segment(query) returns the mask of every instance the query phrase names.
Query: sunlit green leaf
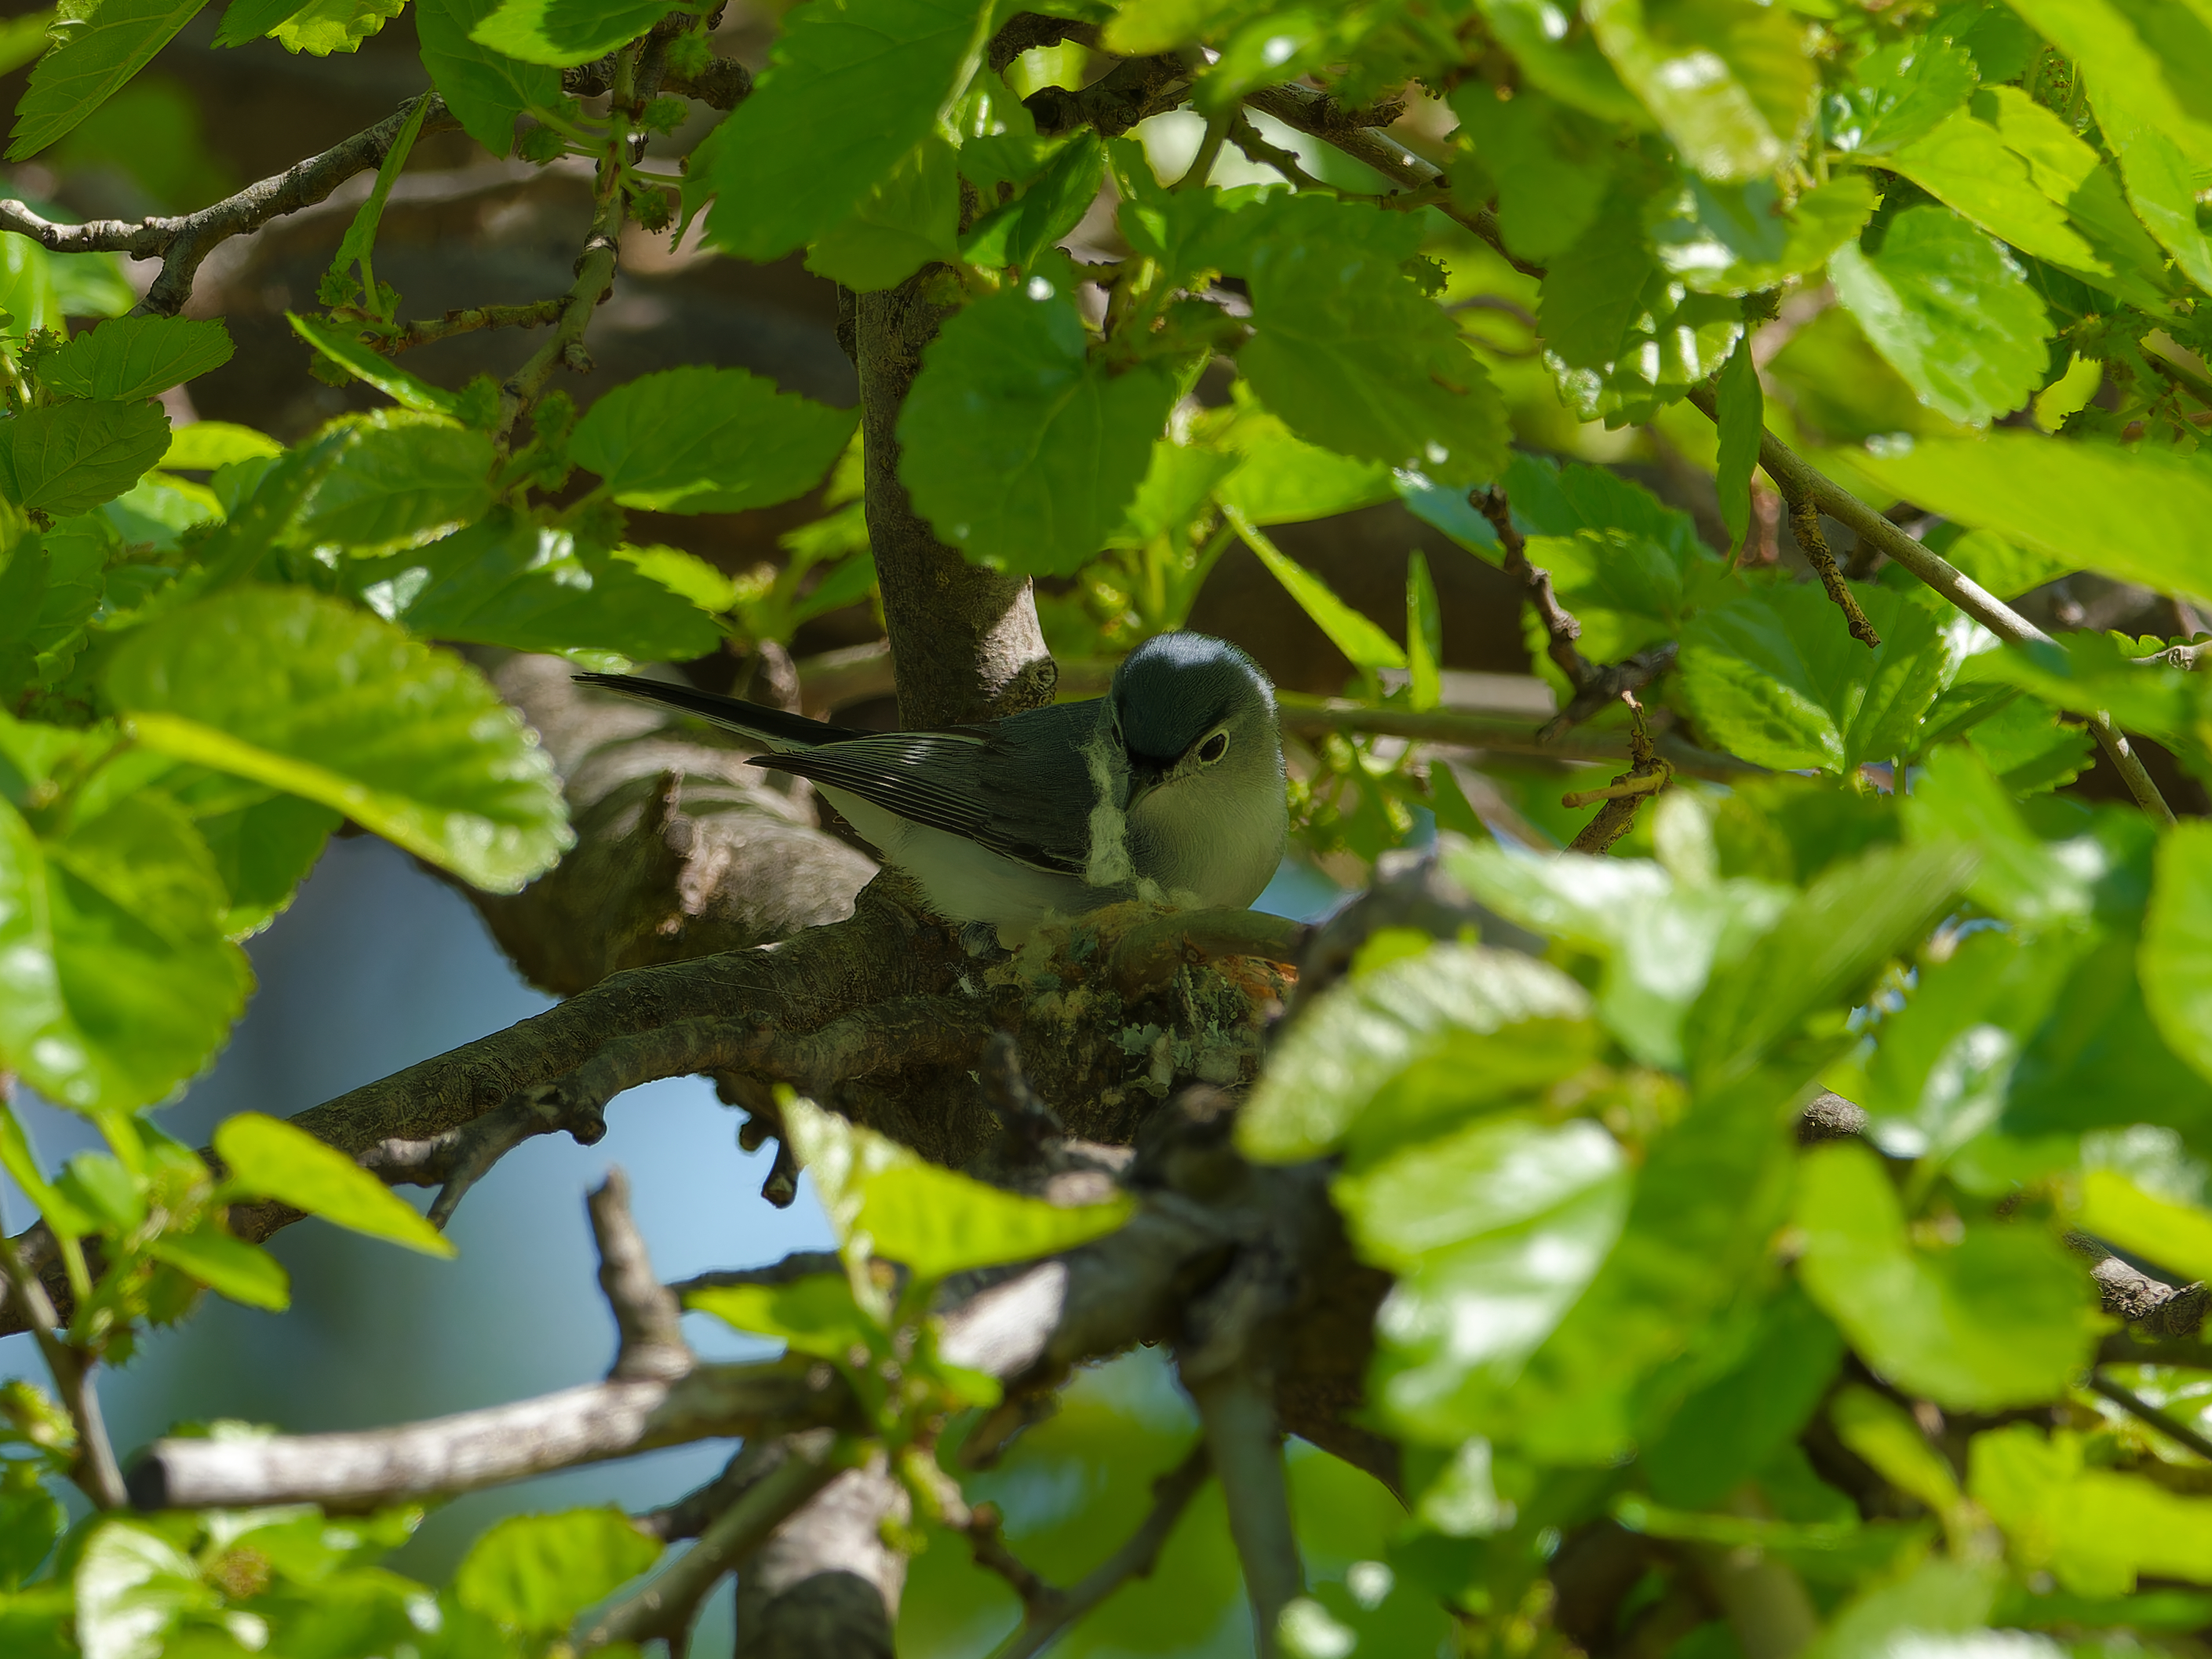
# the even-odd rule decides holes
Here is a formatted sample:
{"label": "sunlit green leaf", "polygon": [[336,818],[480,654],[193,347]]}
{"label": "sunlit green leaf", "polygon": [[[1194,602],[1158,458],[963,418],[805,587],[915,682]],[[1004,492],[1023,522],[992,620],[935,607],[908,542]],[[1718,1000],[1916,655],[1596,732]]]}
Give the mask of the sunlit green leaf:
{"label": "sunlit green leaf", "polygon": [[143,398],[206,373],[230,360],[233,349],[227,329],[220,320],[197,321],[177,317],[140,316],[116,319],[71,340],[40,366],[40,377],[50,389],[70,397],[126,401]]}
{"label": "sunlit green leaf", "polygon": [[597,59],[645,33],[672,9],[669,0],[506,0],[474,23],[469,38],[507,57],[531,64],[564,66]]}
{"label": "sunlit green leaf", "polygon": [[662,1547],[617,1508],[604,1507],[552,1514],[512,1516],[496,1523],[476,1540],[454,1572],[453,1591],[463,1606],[526,1633],[542,1634],[562,1631],[576,1615],[654,1564]]}
{"label": "sunlit green leaf", "polygon": [[257,1198],[275,1199],[352,1230],[433,1255],[450,1256],[457,1253],[452,1243],[393,1191],[341,1152],[284,1121],[249,1111],[226,1119],[215,1131],[214,1148],[227,1167],[229,1185],[237,1192]]}
{"label": "sunlit green leaf", "polygon": [[123,493],[162,456],[171,441],[167,416],[152,403],[70,402],[26,410],[0,421],[0,495],[22,507],[61,519],[84,512]]}
{"label": "sunlit green leaf", "polygon": [[80,15],[64,43],[44,54],[33,67],[29,87],[19,103],[7,155],[9,161],[21,161],[48,147],[80,124],[143,68],[201,9],[206,0],[102,0],[97,7]]}
{"label": "sunlit green leaf", "polygon": [[814,486],[844,449],[857,421],[857,411],[836,410],[777,389],[773,382],[739,368],[692,367],[646,375],[617,388],[594,404],[578,423],[569,445],[572,459],[601,476],[607,491],[626,506],[676,513],[729,512],[791,500]]}
{"label": "sunlit green leaf", "polygon": [[280,1263],[259,1246],[241,1241],[210,1224],[190,1232],[164,1232],[148,1247],[150,1255],[232,1300],[268,1311],[283,1311],[289,1304],[289,1277]]}

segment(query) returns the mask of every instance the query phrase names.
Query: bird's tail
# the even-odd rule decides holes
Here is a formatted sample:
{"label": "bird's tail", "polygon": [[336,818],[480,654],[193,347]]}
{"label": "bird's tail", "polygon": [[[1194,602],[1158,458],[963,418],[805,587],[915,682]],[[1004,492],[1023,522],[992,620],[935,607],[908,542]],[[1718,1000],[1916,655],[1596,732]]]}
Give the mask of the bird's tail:
{"label": "bird's tail", "polygon": [[828,743],[867,735],[858,729],[843,727],[769,707],[690,687],[632,675],[586,672],[573,676],[575,682],[671,707],[783,748],[811,748]]}

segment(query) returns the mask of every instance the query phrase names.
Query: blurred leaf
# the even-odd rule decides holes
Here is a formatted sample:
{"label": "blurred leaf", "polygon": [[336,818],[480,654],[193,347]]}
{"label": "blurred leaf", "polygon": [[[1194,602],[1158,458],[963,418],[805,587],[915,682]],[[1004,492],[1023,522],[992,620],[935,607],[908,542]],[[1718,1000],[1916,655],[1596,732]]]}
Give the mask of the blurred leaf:
{"label": "blurred leaf", "polygon": [[1869,53],[1853,68],[1852,82],[1825,95],[1823,117],[1829,140],[1835,149],[1861,156],[1884,155],[1931,132],[1966,103],[1977,83],[1976,63],[1971,53],[1951,40],[1936,39],[1933,33],[1894,42]]}
{"label": "blurred leaf", "polygon": [[523,62],[558,66],[586,63],[602,57],[647,33],[672,8],[669,0],[507,0],[473,26],[470,37],[479,44]]}
{"label": "blurred leaf", "polygon": [[219,1602],[218,1592],[203,1583],[194,1561],[149,1527],[112,1518],[101,1520],[85,1541],[71,1572],[76,1638],[84,1659],[163,1659],[166,1636],[180,1613],[213,1609]]}
{"label": "blurred leaf", "polygon": [[[712,243],[756,264],[771,261],[829,230],[851,214],[872,187],[920,142],[975,70],[994,11],[964,0],[857,0],[857,4],[794,9],[755,91],[692,152],[689,173],[699,191],[718,195],[707,232]],[[820,112],[832,108],[868,112],[866,119],[823,125]]]}
{"label": "blurred leaf", "polygon": [[939,1166],[916,1161],[871,1174],[864,1179],[855,1229],[870,1236],[872,1253],[906,1265],[919,1279],[933,1279],[980,1267],[1058,1254],[1116,1230],[1134,1210],[1127,1197],[1077,1207],[1064,1207],[1011,1193]]}
{"label": "blurred leaf", "polygon": [[1750,489],[1764,431],[1763,397],[1747,337],[1739,343],[1723,368],[1717,392],[1717,422],[1719,436],[1717,481],[1720,513],[1733,550],[1742,548],[1751,520]]}
{"label": "blurred leaf", "polygon": [[730,512],[792,500],[815,486],[848,444],[857,420],[857,410],[838,410],[776,388],[773,382],[741,369],[690,367],[645,375],[616,388],[594,404],[575,427],[568,453],[576,464],[599,474],[609,494],[625,506],[675,513]]}
{"label": "blurred leaf", "polygon": [[1787,890],[1760,881],[1736,880],[1701,886],[1677,883],[1656,862],[1571,854],[1539,858],[1492,844],[1445,848],[1444,866],[1470,893],[1514,922],[1600,954],[1606,959],[1595,1002],[1606,1027],[1638,1059],[1652,1064],[1679,1066],[1683,1058],[1681,1021],[1717,966],[1739,957],[1782,914],[1791,898]]}
{"label": "blurred leaf", "polygon": [[492,890],[513,891],[550,866],[572,840],[550,764],[531,735],[474,669],[337,601],[306,592],[245,587],[196,603],[133,633],[109,661],[107,692],[147,746],[319,801],[467,881]]}
{"label": "blurred leaf", "polygon": [[2122,133],[2147,129],[2166,133],[2201,167],[2212,161],[2212,27],[2188,9],[2136,8],[2111,0],[2021,0],[2014,7],[2041,36],[2080,67],[2095,88],[2100,117],[2108,132]]}
{"label": "blurred leaf", "polygon": [[1283,1032],[1237,1122],[1237,1144],[1248,1157],[1268,1163],[1295,1163],[1328,1153],[1351,1138],[1367,1155],[1417,1136],[1456,1127],[1461,1120],[1566,1076],[1593,1060],[1600,1044],[1587,994],[1558,969],[1516,952],[1440,941],[1419,954],[1355,975],[1329,988]]}
{"label": "blurred leaf", "polygon": [[1462,131],[1498,185],[1498,222],[1508,244],[1531,261],[1548,259],[1571,247],[1593,224],[1610,186],[1613,134],[1607,127],[1570,106],[1526,87],[1504,98],[1485,80],[1470,79],[1452,91],[1450,106],[1462,120]]}
{"label": "blurred leaf", "polygon": [[1714,1507],[1798,1434],[1827,1389],[1842,1354],[1842,1341],[1829,1321],[1794,1287],[1789,1287],[1762,1309],[1736,1364],[1702,1384],[1678,1407],[1662,1433],[1644,1449],[1640,1460],[1655,1495],[1669,1504],[1696,1510]]}
{"label": "blurred leaf", "polygon": [[2000,599],[2014,599],[2068,570],[2071,566],[2047,555],[2022,550],[1992,532],[1978,530],[1967,532],[1942,550],[1942,556]]}
{"label": "blurred leaf", "polygon": [[35,329],[63,327],[66,314],[61,307],[57,282],[58,260],[32,239],[13,232],[0,233],[0,307],[12,319],[5,326],[5,337],[19,342]]}
{"label": "blurred leaf", "polygon": [[1377,624],[1345,604],[1322,580],[1292,561],[1235,507],[1224,507],[1224,514],[1246,545],[1291,595],[1303,611],[1355,666],[1370,670],[1406,667],[1406,654]]}
{"label": "blurred leaf", "polygon": [[221,922],[225,936],[237,940],[259,930],[289,905],[299,885],[319,859],[330,837],[343,821],[340,814],[327,805],[289,794],[276,793],[249,805],[198,818],[197,826],[208,846],[230,900]]}
{"label": "blurred leaf", "polygon": [[717,1316],[738,1330],[783,1340],[792,1350],[847,1364],[854,1348],[868,1353],[881,1344],[885,1334],[854,1302],[849,1281],[841,1273],[817,1273],[782,1285],[750,1285],[712,1287],[688,1293],[684,1306]]}
{"label": "blurred leaf", "polygon": [[146,1246],[150,1255],[242,1305],[281,1312],[289,1305],[289,1276],[274,1257],[258,1246],[238,1239],[210,1223],[191,1232],[164,1232]]}
{"label": "blurred leaf", "polygon": [[2185,1280],[2201,1279],[2212,1273],[2212,1215],[2197,1206],[2178,1203],[2147,1192],[2116,1170],[2093,1169],[2082,1174],[2078,1203],[2070,1217],[2075,1224],[2097,1237],[2182,1275]]}
{"label": "blurred leaf", "polygon": [[1877,1158],[1863,1147],[1838,1144],[1814,1148],[1802,1159],[1795,1218],[1804,1239],[1798,1278],[1873,1368],[1903,1389],[1951,1407],[1982,1412],[2033,1404],[2062,1395],[2087,1359],[2097,1325],[2084,1273],[2051,1238],[2025,1224],[1979,1223],[1967,1228],[1955,1245],[1928,1251],[1913,1247],[1894,1187]]}
{"label": "blurred leaf", "polygon": [[212,1145],[228,1169],[228,1185],[238,1193],[258,1199],[274,1199],[356,1231],[434,1256],[450,1257],[458,1253],[450,1241],[403,1199],[345,1154],[287,1121],[249,1111],[232,1115],[216,1127]]}
{"label": "blurred leaf", "polygon": [[[1928,134],[1882,159],[1881,165],[1908,178],[1979,227],[2027,254],[2074,270],[2100,275],[2108,270],[2059,207],[2037,188],[2027,163],[2005,145],[1996,129],[1960,110]],[[1935,209],[1909,209],[1890,222],[1892,228],[1914,212],[1942,216]],[[1938,256],[1942,265],[1957,269],[1957,255]]]}
{"label": "blurred leaf", "polygon": [[141,70],[200,10],[206,0],[103,0],[88,15],[80,15],[63,43],[48,50],[33,66],[28,88],[19,102],[7,154],[9,161],[22,161],[46,148],[74,128]]}
{"label": "blurred leaf", "polygon": [[0,805],[0,1061],[54,1102],[81,1110],[131,1109],[157,1101],[206,1064],[241,1011],[251,979],[243,955],[220,935],[218,914],[224,899],[204,846],[180,812],[160,796],[143,792],[43,847],[13,807]]}
{"label": "blurred leaf", "polygon": [[1798,25],[1785,9],[1725,4],[1713,0],[1598,0],[1584,12],[1605,54],[1691,164],[1707,177],[1723,181],[1745,180],[1770,171],[1784,156],[1811,113],[1814,73],[1798,45]]}
{"label": "blurred leaf", "polygon": [[1828,1407],[1831,1423],[1842,1443],[1895,1487],[1924,1505],[1948,1525],[1972,1520],[1960,1514],[1962,1495],[1956,1477],[1942,1453],[1932,1445],[1911,1414],[1893,1400],[1855,1382],[1837,1390]]}
{"label": "blurred leaf", "polygon": [[1947,639],[1929,608],[1896,590],[1859,585],[1852,589],[1883,642],[1871,652],[1848,633],[1841,613],[1816,583],[1788,583],[1753,592],[1692,619],[1682,631],[1678,665],[1680,690],[1707,741],[1758,764],[1779,769],[1815,768],[1847,774],[1866,761],[1902,756],[1914,750],[1916,727],[1950,673]]}
{"label": "blurred leaf", "polygon": [[455,1571],[453,1589],[461,1605],[528,1634],[562,1632],[577,1614],[649,1568],[661,1554],[661,1546],[617,1508],[577,1509],[556,1514],[511,1516],[491,1527],[473,1545]]}
{"label": "blurred leaf", "polygon": [[1960,747],[1946,746],[1929,756],[1916,787],[1900,807],[1910,836],[1917,842],[1952,841],[1975,848],[1978,860],[1967,893],[1992,912],[2031,929],[2087,920],[2094,906],[2094,886],[2107,872],[2107,861],[2092,836],[2053,845],[2032,833],[2004,787],[1972,752]]}
{"label": "blurred leaf", "polygon": [[1524,1363],[1589,1284],[1620,1233],[1634,1182],[1620,1147],[1604,1130],[1587,1121],[1550,1126],[1514,1115],[1492,1118],[1396,1154],[1362,1175],[1340,1176],[1332,1188],[1361,1255],[1400,1275],[1376,1317],[1378,1344],[1371,1397],[1401,1434],[1431,1443],[1453,1445],[1483,1428],[1485,1403],[1510,1387]]}
{"label": "blurred leaf", "polygon": [[2167,1043],[2203,1075],[2212,1079],[2212,824],[2184,821],[2161,836],[2156,856],[2156,882],[2148,912],[2139,962],[2145,1002]]}
{"label": "blurred leaf", "polygon": [[1847,173],[1803,193],[1786,214],[1772,181],[1760,178],[1742,185],[1716,184],[1691,173],[1676,190],[1655,197],[1644,211],[1660,267],[1698,293],[1738,295],[1777,286],[1789,277],[1817,269],[1859,233],[1875,206],[1875,193],[1866,179]]}
{"label": "blurred leaf", "polygon": [[1923,440],[1890,453],[1855,455],[1852,462],[1882,488],[1971,526],[1994,531],[2022,550],[2046,556],[2069,568],[2088,568],[2162,591],[2206,599],[2212,577],[2193,545],[2197,526],[2212,520],[2212,468],[2194,457],[2060,440],[2007,429],[1982,439]]}
{"label": "blurred leaf", "polygon": [[2129,198],[2140,219],[2200,289],[2212,294],[2212,244],[2197,222],[2194,170],[2172,138],[2154,129],[2134,133],[2120,148],[2119,159]]}
{"label": "blurred leaf", "polygon": [[1176,392],[1172,381],[1152,367],[1137,366],[1116,374],[1088,356],[1086,334],[1075,305],[1040,276],[971,305],[948,319],[924,353],[923,368],[899,417],[900,477],[939,536],[975,561],[1017,574],[1069,574],[1104,546],[1143,479]]}
{"label": "blurred leaf", "polygon": [[1483,16],[1532,83],[1554,98],[1603,120],[1646,127],[1651,118],[1626,85],[1587,27],[1562,27],[1562,14],[1547,0],[1479,0]]}
{"label": "blurred leaf", "polygon": [[27,410],[0,422],[0,495],[25,508],[62,519],[84,512],[122,493],[161,458],[169,444],[169,421],[159,404],[72,402]]}
{"label": "blurred leaf", "polygon": [[1839,298],[1878,349],[1928,404],[1953,419],[1977,425],[2023,405],[2045,377],[2050,319],[2021,270],[1991,240],[1942,207],[1910,208],[1890,220],[1879,250],[1865,255],[1849,245],[1837,250],[1828,266]]}
{"label": "blurred leaf", "polygon": [[[1266,411],[1246,394],[1239,397],[1237,414],[1222,439],[1235,458],[1234,469],[1213,490],[1216,499],[1261,526],[1329,517],[1389,500],[1395,492],[1391,469],[1379,462],[1354,459],[1312,445],[1291,434],[1279,417]],[[1464,502],[1465,491],[1447,492]]]}
{"label": "blurred leaf", "polygon": [[1970,1449],[1972,1496],[2002,1527],[2022,1569],[2053,1573],[2064,1590],[2082,1596],[2118,1596],[2134,1591],[2139,1573],[2199,1583],[2212,1582],[2212,1502],[2167,1492],[2143,1477],[2084,1466],[2081,1436],[2062,1430],[2049,1434],[2025,1422],[1977,1434]]}
{"label": "blurred leaf", "polygon": [[423,65],[436,88],[471,137],[497,157],[505,158],[514,147],[515,119],[526,109],[551,107],[561,95],[559,73],[550,65],[526,64],[477,42],[471,34],[500,7],[500,0],[416,0],[416,16]]}
{"label": "blurred leaf", "polygon": [[957,152],[938,135],[931,134],[864,197],[849,218],[822,233],[807,252],[806,268],[855,292],[872,292],[892,287],[932,260],[951,263],[962,257],[958,234],[960,196]]}
{"label": "blurred leaf", "polygon": [[168,447],[161,459],[161,466],[170,471],[206,471],[231,463],[258,458],[273,458],[283,454],[284,447],[274,439],[250,428],[218,421],[202,421],[173,429]]}
{"label": "blurred leaf", "polygon": [[52,1552],[68,1519],[58,1500],[36,1483],[21,1487],[11,1483],[0,1492],[0,1592],[16,1590],[32,1576]]}
{"label": "blurred leaf", "polygon": [[51,390],[74,398],[126,401],[144,398],[220,367],[231,358],[233,349],[227,329],[220,319],[200,321],[177,317],[136,316],[113,319],[70,340],[40,365],[40,377]]}
{"label": "blurred leaf", "polygon": [[1418,548],[1409,552],[1407,579],[1407,629],[1410,703],[1417,712],[1435,708],[1441,701],[1441,617],[1437,594],[1425,555]]}

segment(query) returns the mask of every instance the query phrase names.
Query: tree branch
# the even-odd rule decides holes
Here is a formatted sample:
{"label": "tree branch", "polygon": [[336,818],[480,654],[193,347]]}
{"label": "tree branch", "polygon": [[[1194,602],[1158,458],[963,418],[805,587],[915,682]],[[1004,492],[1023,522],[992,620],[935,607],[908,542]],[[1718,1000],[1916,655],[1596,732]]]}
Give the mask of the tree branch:
{"label": "tree branch", "polygon": [[642,1589],[610,1608],[579,1643],[579,1651],[590,1652],[616,1643],[641,1644],[656,1637],[666,1640],[672,1653],[681,1653],[700,1603],[720,1579],[763,1543],[775,1528],[854,1462],[853,1443],[841,1437],[800,1435],[787,1439],[788,1454],[778,1467],[752,1483],[701,1533],[695,1546]]}
{"label": "tree branch", "polygon": [[1010,1553],[997,1534],[995,1511],[979,1504],[969,1534],[977,1563],[1006,1577],[1024,1602],[1024,1624],[991,1656],[991,1659],[1030,1659],[1130,1580],[1148,1577],[1189,1502],[1202,1487],[1212,1468],[1206,1445],[1202,1440],[1178,1467],[1153,1481],[1153,1508],[1115,1553],[1073,1586],[1060,1589],[1043,1582]]}
{"label": "tree branch", "polygon": [[2087,1386],[2166,1437],[2209,1462],[2212,1462],[2212,1440],[2103,1375],[2099,1370],[2091,1371]]}
{"label": "tree branch", "polygon": [[568,302],[565,297],[513,305],[495,305],[449,310],[440,319],[418,319],[404,325],[395,333],[375,339],[377,348],[389,355],[467,333],[509,327],[529,329],[559,321]]}
{"label": "tree branch", "polygon": [[[1864,502],[1820,474],[1770,432],[1762,432],[1759,462],[1789,501],[1810,501],[1820,512],[1839,521],[2000,638],[2010,643],[2049,642],[2051,636]],[[2175,816],[2129,743],[2107,713],[2089,715],[2089,728],[2137,804],[2158,823],[2172,823]],[[1691,392],[1690,401],[1710,417],[1717,417],[1713,392],[1702,387]]]}
{"label": "tree branch", "polygon": [[57,1313],[42,1284],[24,1262],[14,1243],[0,1235],[0,1268],[16,1305],[21,1308],[76,1429],[76,1444],[71,1477],[96,1507],[106,1510],[123,1507],[129,1500],[100,1408],[93,1377],[94,1359],[58,1335]]}
{"label": "tree branch", "polygon": [[1222,1483],[1231,1534],[1241,1560],[1254,1618],[1256,1651],[1261,1659],[1272,1659],[1281,1651],[1277,1626],[1283,1608],[1304,1591],[1304,1575],[1290,1513],[1279,1431],[1272,1401],[1247,1364],[1238,1363],[1206,1377],[1184,1380],[1199,1413],[1212,1466]]}
{"label": "tree branch", "polygon": [[1590,680],[1595,670],[1579,651],[1580,623],[1557,599],[1548,571],[1528,561],[1524,539],[1513,521],[1506,491],[1494,484],[1469,498],[1497,532],[1504,551],[1503,569],[1522,580],[1547,635],[1547,655],[1577,693]]}
{"label": "tree branch", "polygon": [[1802,493],[1788,499],[1792,532],[1800,548],[1812,565],[1830,599],[1844,614],[1850,635],[1870,649],[1879,648],[1881,637],[1846,584],[1820,526],[1821,509],[1809,494]]}
{"label": "tree branch", "polygon": [[587,1196],[587,1209],[599,1258],[599,1282],[617,1322],[619,1347],[608,1375],[611,1381],[676,1380],[690,1371],[697,1361],[680,1332],[681,1309],[676,1297],[655,1275],[644,1243],[630,1211],[626,1176],[619,1166],[610,1168],[604,1183]]}
{"label": "tree branch", "polygon": [[[346,179],[380,167],[412,111],[413,99],[394,114],[322,153],[191,214],[148,217],[136,223],[110,219],[75,225],[56,224],[32,212],[21,200],[0,200],[0,228],[27,236],[53,252],[118,252],[137,260],[161,258],[163,266],[137,311],[142,314],[175,315],[187,304],[198,269],[216,247],[234,236],[255,231],[272,220],[325,200]],[[460,123],[433,93],[420,131],[423,133],[455,129]]]}
{"label": "tree branch", "polygon": [[[1340,702],[1310,703],[1284,701],[1279,714],[1285,733],[1366,732],[1476,750],[1571,760],[1616,761],[1630,757],[1626,734],[1563,734],[1557,741],[1546,736],[1551,726],[1534,730],[1487,716],[1443,710],[1417,711]],[[1761,774],[1766,769],[1724,754],[1701,750],[1671,732],[1661,732],[1653,739],[1656,749],[1679,773],[1729,781]]]}
{"label": "tree branch", "polygon": [[1185,963],[1243,957],[1288,964],[1296,963],[1310,930],[1303,924],[1262,912],[1242,909],[1217,908],[1170,913],[1134,928],[1121,937],[1110,957],[1107,975],[1125,1000],[1133,1001],[1148,990],[1170,981]]}

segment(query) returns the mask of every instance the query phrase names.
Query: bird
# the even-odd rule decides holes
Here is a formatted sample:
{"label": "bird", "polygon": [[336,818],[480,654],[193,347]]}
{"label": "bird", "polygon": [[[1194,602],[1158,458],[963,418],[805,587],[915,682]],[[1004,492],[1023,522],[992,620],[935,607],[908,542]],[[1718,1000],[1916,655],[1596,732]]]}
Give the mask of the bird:
{"label": "bird", "polygon": [[1002,947],[1018,948],[1042,925],[1134,898],[1175,908],[1249,907],[1274,875],[1287,843],[1287,797],[1273,685],[1237,646],[1200,633],[1175,630],[1146,639],[1119,664],[1105,696],[944,728],[876,732],[824,722],[719,694],[628,674],[578,673],[576,681],[679,709],[769,745],[751,764],[805,777],[886,861],[912,878],[933,911],[963,927],[992,927]]}

